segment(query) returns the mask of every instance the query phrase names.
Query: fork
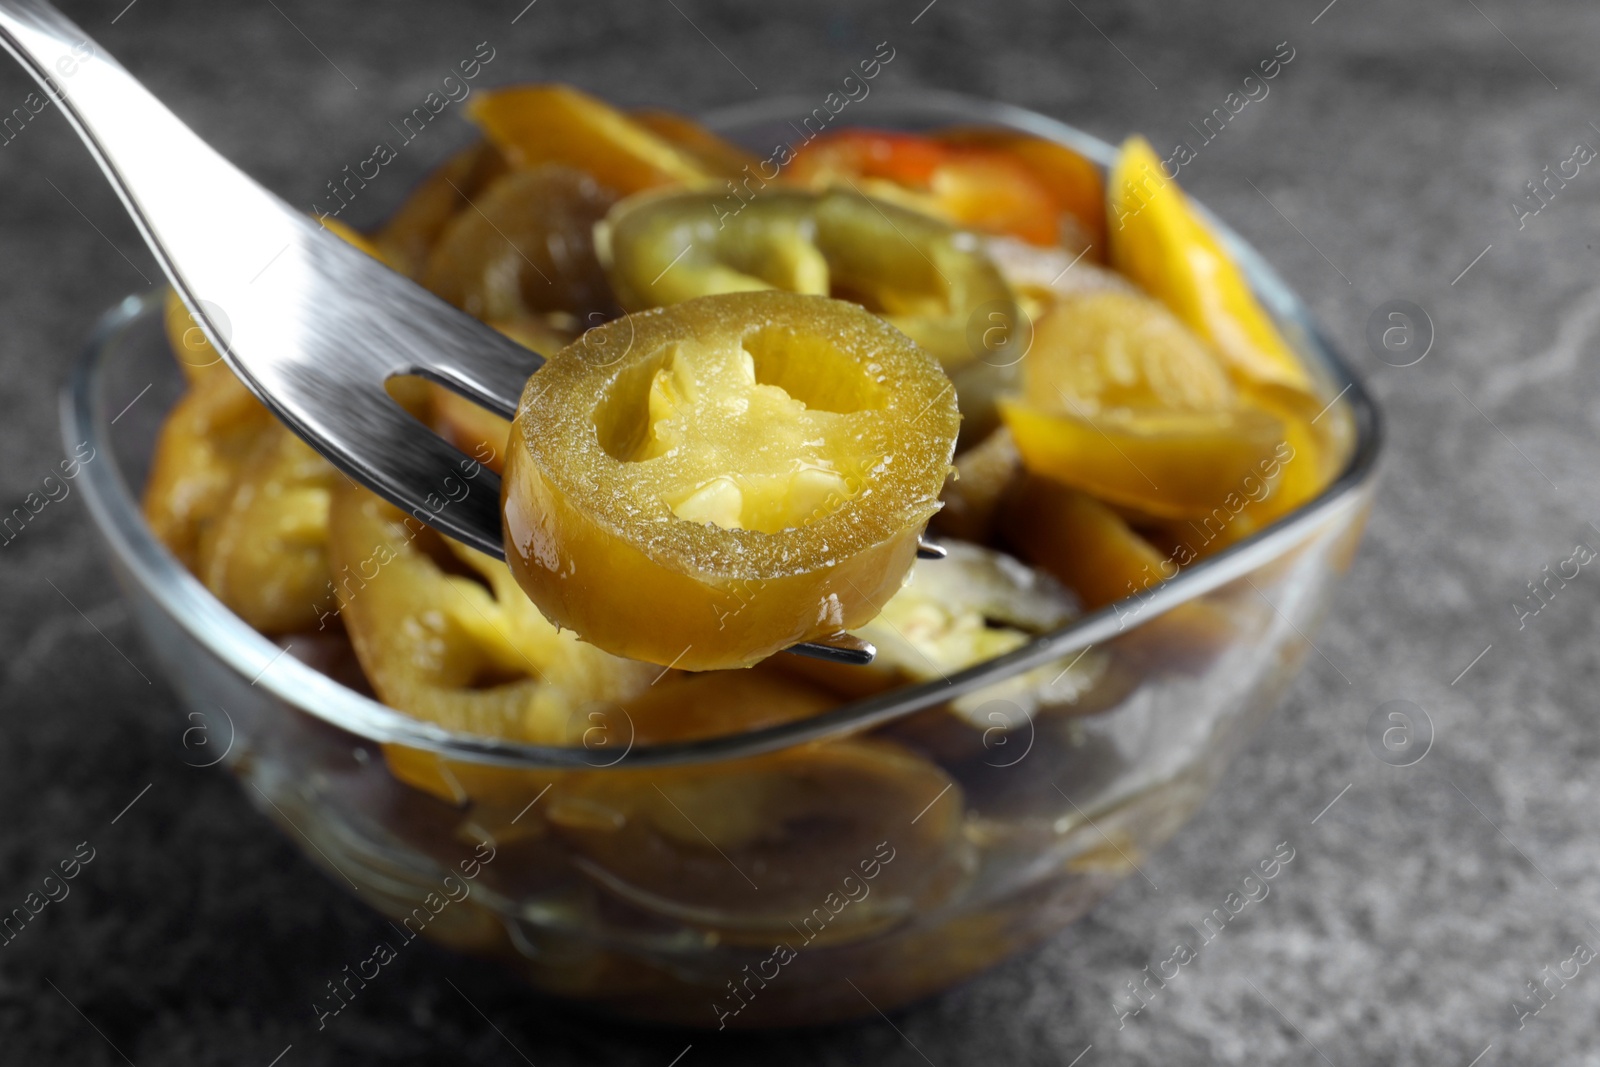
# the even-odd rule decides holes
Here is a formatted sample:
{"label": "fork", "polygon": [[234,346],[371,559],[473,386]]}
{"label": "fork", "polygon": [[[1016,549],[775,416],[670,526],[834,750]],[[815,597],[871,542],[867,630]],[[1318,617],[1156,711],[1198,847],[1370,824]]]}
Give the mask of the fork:
{"label": "fork", "polygon": [[[384,382],[406,374],[428,378],[509,419],[514,416],[524,385],[544,360],[342,240],[259,185],[202,140],[83,31],[45,0],[0,0],[0,43],[59,105],[112,184],[177,293],[233,372],[286,425],[345,474],[443,534],[502,560],[501,477],[424,427],[390,398]],[[824,642],[797,643],[789,652],[858,665],[872,662],[873,646],[843,633]],[[933,559],[944,552],[925,543],[918,554]]]}

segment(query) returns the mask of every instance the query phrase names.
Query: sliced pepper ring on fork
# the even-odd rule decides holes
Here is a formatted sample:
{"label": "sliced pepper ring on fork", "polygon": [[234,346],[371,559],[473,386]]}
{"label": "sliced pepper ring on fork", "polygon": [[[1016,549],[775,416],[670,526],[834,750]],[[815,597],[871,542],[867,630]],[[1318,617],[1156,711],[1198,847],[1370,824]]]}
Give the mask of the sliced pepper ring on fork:
{"label": "sliced pepper ring on fork", "polygon": [[514,422],[503,493],[508,562],[522,587],[548,618],[613,654],[693,670],[747,666],[782,649],[857,626],[874,616],[901,584],[949,468],[959,418],[952,385],[932,358],[879,318],[846,302],[779,292],[752,292],[698,299],[597,327],[556,355],[529,382]]}

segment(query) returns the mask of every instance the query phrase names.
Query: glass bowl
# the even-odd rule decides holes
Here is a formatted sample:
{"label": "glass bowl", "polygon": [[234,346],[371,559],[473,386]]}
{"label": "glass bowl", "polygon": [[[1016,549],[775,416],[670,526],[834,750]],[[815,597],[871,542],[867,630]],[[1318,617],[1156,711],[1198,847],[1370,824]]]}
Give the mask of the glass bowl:
{"label": "glass bowl", "polygon": [[[1353,433],[1345,470],[1316,501],[1137,597],[1084,616],[1003,656],[925,684],[903,686],[808,718],[739,735],[645,747],[607,723],[572,748],[541,747],[452,732],[376,703],[336,638],[305,634],[277,643],[253,631],[212,596],[152,535],[137,506],[159,423],[184,384],[163,336],[158,299],[130,297],[104,317],[62,396],[68,449],[86,440],[102,459],[85,467],[81,483],[133,615],[186,705],[174,711],[191,764],[224,764],[253,787],[246,793],[322,866],[395,922],[396,940],[419,936],[511,963],[537,988],[623,1017],[713,1028],[812,1024],[892,1009],[964,979],[1080,917],[1190,817],[1304,660],[1335,581],[1351,561],[1372,496],[1381,422],[1372,400],[1271,267],[1219,224],[1257,291]],[[832,121],[903,128],[972,123],[1013,127],[1060,141],[1105,165],[1111,147],[1032,111],[936,93],[899,99],[879,92]],[[762,154],[799,132],[813,102],[791,99],[715,113],[708,124]],[[1006,695],[1026,672],[1066,672],[1085,654],[1100,668],[1076,701],[1027,713]]]}

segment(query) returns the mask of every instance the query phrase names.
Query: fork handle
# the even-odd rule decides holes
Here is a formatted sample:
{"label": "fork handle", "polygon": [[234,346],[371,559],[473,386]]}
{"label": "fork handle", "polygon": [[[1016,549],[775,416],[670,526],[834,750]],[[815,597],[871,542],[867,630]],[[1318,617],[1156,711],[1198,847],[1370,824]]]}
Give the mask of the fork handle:
{"label": "fork handle", "polygon": [[[538,358],[451,308],[319,227],[250,178],[194,133],[116,60],[46,0],[0,0],[0,43],[58,103],[120,197],[168,279],[229,367],[281,421],[356,480],[413,513],[425,505],[431,526],[486,552],[501,555],[498,476],[484,469],[467,501],[456,500],[463,455],[411,419],[382,390],[389,376],[416,372],[408,358],[464,348],[439,345],[440,331],[422,331],[419,318],[446,316],[445,332],[469,333],[488,354],[466,371],[445,361],[435,375],[474,396],[498,400],[500,413],[508,415]],[[348,314],[317,316],[317,304],[326,292],[341,292]],[[448,495],[449,508],[433,506]]]}
{"label": "fork handle", "polygon": [[[64,113],[120,197],[164,271],[187,298],[170,260],[198,256],[203,261],[216,258],[216,235],[174,223],[193,214],[196,203],[219,204],[248,202],[271,196],[210,147],[86,33],[46,0],[0,0],[0,44],[26,69]],[[259,262],[253,256],[283,247],[268,234],[239,234],[249,247],[232,247],[240,263]]]}
{"label": "fork handle", "polygon": [[[392,471],[366,469],[339,458],[355,451],[318,433],[303,411],[284,399],[300,381],[260,379],[265,363],[237,358],[226,329],[188,284],[188,277],[203,278],[210,291],[233,294],[234,327],[245,337],[271,337],[278,305],[305,296],[287,281],[270,279],[247,298],[258,278],[284,253],[303,244],[309,223],[216,152],[64,14],[45,0],[0,0],[0,44],[27,70],[61,108],[113,186],[166,275],[234,371],[280,418],[337,464],[386,497],[411,510],[417,501],[434,498],[431,488],[438,472],[449,474],[461,454],[430,435],[420,436],[399,411],[366,409],[367,420],[351,420],[357,437],[412,441],[421,461],[414,470],[403,464]],[[429,525],[502,559],[498,478],[488,470],[475,474],[481,489],[450,506],[435,509]],[[540,358],[499,338],[510,358],[480,360],[474,378],[447,364],[433,369],[463,391],[510,415],[522,385]],[[870,662],[872,647],[805,645],[792,651],[847,662]],[[374,387],[394,368],[370,363]],[[248,225],[227,225],[219,219],[248,217]],[[278,272],[294,274],[294,256]],[[339,383],[322,378],[313,387],[326,388]]]}

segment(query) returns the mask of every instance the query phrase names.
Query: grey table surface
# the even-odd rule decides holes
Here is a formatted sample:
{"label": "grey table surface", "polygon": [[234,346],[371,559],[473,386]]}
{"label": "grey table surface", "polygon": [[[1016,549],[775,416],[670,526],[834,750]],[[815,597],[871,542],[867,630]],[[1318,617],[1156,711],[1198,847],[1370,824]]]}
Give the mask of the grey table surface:
{"label": "grey table surface", "polygon": [[[821,97],[881,40],[897,50],[884,84],[948,88],[1033,106],[1114,140],[1137,129],[1166,151],[1239,87],[1250,68],[1287,42],[1294,60],[1183,172],[1184,182],[1276,261],[1385,402],[1391,433],[1382,488],[1364,548],[1293,691],[1192,824],[1078,925],[962,987],[887,1019],[781,1035],[728,1038],[599,1023],[532,996],[500,971],[427,948],[320,1033],[309,1006],[311,986],[370,943],[380,920],[322,876],[254,810],[228,776],[184,765],[176,700],[139,645],[77,495],[49,506],[0,556],[0,903],[9,910],[82,840],[97,851],[71,892],[0,951],[0,1062],[14,1064],[612,1063],[687,1067],[720,1062],[938,1064],[1600,1064],[1600,980],[1583,967],[1536,1016],[1517,1017],[1527,982],[1600,938],[1599,726],[1595,719],[1598,576],[1586,569],[1535,615],[1519,613],[1530,583],[1600,537],[1594,477],[1600,384],[1586,362],[1600,330],[1600,172],[1589,166],[1518,224],[1526,184],[1600,138],[1600,7],[1575,0],[1198,2],[957,0],[740,5],[724,0],[352,4],[75,0],[66,9],[222,151],[295,203],[309,203],[482,40],[497,50],[487,81],[564,79],[622,101],[694,109],[791,92]],[[47,109],[0,148],[0,506],[14,506],[60,461],[55,392],[95,315],[158,274],[120,207],[59,115]],[[1143,1013],[1119,1030],[1114,997],[1279,842],[1297,850],[1292,867]],[[1424,307],[1437,334],[1425,360],[1403,369],[1379,360],[1365,341],[1369,317],[1393,298]],[[1426,759],[1402,768],[1375,759],[1366,735],[1375,708],[1399,698],[1425,709],[1436,735]],[[355,208],[374,220],[468,133],[460,122],[429,129]],[[31,91],[21,72],[0,65],[0,114]]]}

